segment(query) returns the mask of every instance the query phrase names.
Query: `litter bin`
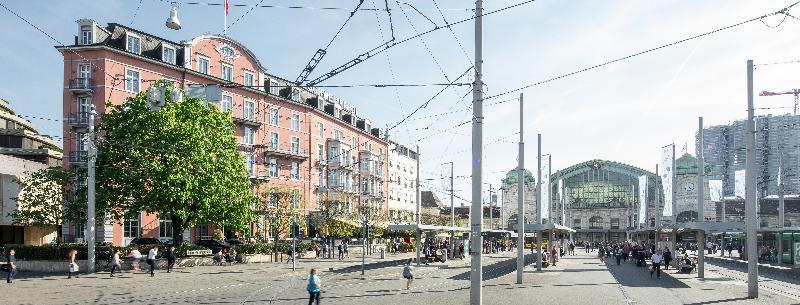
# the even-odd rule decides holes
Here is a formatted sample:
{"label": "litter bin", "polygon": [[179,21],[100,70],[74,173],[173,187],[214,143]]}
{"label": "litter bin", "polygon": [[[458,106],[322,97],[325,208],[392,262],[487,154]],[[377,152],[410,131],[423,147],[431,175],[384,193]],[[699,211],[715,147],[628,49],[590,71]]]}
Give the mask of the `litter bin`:
{"label": "litter bin", "polygon": [[381,248],[380,251],[380,259],[385,259],[385,248]]}

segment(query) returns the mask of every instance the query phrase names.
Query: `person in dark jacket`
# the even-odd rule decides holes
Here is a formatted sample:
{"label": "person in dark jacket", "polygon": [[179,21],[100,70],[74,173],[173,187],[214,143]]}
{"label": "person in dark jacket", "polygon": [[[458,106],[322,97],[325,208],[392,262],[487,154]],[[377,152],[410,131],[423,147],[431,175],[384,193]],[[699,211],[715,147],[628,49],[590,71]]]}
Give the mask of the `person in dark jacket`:
{"label": "person in dark jacket", "polygon": [[7,279],[7,283],[12,283],[12,282],[14,278],[17,273],[16,261],[15,256],[15,250],[13,249],[9,249],[8,252],[6,259]]}
{"label": "person in dark jacket", "polygon": [[663,253],[664,265],[664,269],[667,270],[672,260],[672,255],[669,249],[667,248],[665,248]]}
{"label": "person in dark jacket", "polygon": [[165,252],[164,255],[166,257],[167,261],[167,273],[171,273],[172,268],[174,267],[175,261],[175,254],[174,256],[175,247],[173,246],[169,246]]}

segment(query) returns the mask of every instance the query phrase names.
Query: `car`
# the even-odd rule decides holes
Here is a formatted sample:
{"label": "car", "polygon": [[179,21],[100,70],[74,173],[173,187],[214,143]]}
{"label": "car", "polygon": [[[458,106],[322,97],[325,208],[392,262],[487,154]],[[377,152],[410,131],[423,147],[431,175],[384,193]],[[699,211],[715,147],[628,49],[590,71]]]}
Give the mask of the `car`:
{"label": "car", "polygon": [[143,247],[147,247],[158,246],[162,248],[163,244],[159,239],[155,238],[145,238],[139,237],[141,238],[136,238],[132,239],[129,245],[134,245]]}
{"label": "car", "polygon": [[205,240],[199,240],[195,241],[196,245],[205,247],[211,249],[213,253],[216,253],[224,249],[230,250],[232,247],[231,245],[224,242],[218,240],[208,239],[203,239]]}

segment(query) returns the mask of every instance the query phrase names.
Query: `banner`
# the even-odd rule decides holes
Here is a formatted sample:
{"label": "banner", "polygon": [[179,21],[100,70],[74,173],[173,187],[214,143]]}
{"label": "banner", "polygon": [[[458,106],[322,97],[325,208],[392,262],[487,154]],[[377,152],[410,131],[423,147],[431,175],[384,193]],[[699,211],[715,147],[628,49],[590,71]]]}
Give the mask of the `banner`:
{"label": "banner", "polygon": [[644,175],[639,177],[639,223],[646,224],[647,216],[646,218],[647,198],[647,176]]}
{"label": "banner", "polygon": [[563,187],[564,189],[563,183],[563,179],[559,179],[558,182],[558,201],[560,205],[561,209],[561,225],[566,225],[565,212],[566,208],[565,207],[566,202],[564,196]]}
{"label": "banner", "polygon": [[662,153],[660,165],[661,172],[660,173],[664,196],[664,209],[662,215],[668,217],[673,216],[673,183],[674,173],[673,166],[675,157],[674,152],[675,146],[672,144],[662,148]]}
{"label": "banner", "polygon": [[542,208],[541,215],[542,219],[549,219],[550,190],[550,158],[542,155],[542,170],[541,168],[542,175],[540,183],[541,183],[541,196],[542,202],[541,206]]}
{"label": "banner", "polygon": [[722,180],[710,180],[708,181],[709,185],[709,192],[710,198],[712,202],[718,202],[722,201],[723,197]]}
{"label": "banner", "polygon": [[445,163],[441,165],[440,173],[441,175],[441,188],[445,191],[449,193],[451,190],[450,191],[451,185],[451,172],[452,163]]}
{"label": "banner", "polygon": [[734,195],[737,197],[741,198],[745,198],[746,197],[745,186],[746,186],[745,181],[746,179],[745,170],[737,170],[736,172],[735,170],[734,185],[735,189]]}

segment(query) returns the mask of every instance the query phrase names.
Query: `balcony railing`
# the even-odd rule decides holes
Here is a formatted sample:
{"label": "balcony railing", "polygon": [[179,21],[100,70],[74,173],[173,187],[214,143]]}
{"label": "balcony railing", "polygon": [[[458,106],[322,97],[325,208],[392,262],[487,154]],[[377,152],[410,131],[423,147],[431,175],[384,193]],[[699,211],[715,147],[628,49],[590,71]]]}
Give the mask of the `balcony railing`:
{"label": "balcony railing", "polygon": [[68,123],[70,126],[77,127],[84,127],[88,126],[90,113],[88,112],[74,112],[76,113],[71,113],[68,117]]}
{"label": "balcony railing", "polygon": [[309,154],[304,150],[300,147],[294,148],[289,145],[284,145],[268,143],[263,146],[263,150],[266,156],[275,156],[301,160],[306,160],[309,158]]}
{"label": "balcony railing", "polygon": [[77,93],[89,93],[93,92],[92,79],[90,78],[74,78],[70,80],[69,87],[70,90]]}
{"label": "balcony railing", "polygon": [[72,164],[82,164],[87,163],[88,159],[88,151],[70,151],[69,156],[69,163]]}
{"label": "balcony railing", "polygon": [[261,126],[264,122],[253,113],[234,113],[233,115],[233,119],[235,123],[256,127],[257,128]]}

